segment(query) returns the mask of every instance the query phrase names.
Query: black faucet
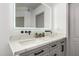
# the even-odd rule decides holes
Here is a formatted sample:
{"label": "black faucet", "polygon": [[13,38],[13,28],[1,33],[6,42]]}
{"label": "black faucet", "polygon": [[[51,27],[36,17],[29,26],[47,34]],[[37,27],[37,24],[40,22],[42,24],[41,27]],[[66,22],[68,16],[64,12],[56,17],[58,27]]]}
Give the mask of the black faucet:
{"label": "black faucet", "polygon": [[29,35],[31,34],[31,31],[28,31]]}
{"label": "black faucet", "polygon": [[50,32],[52,35],[52,31],[50,30],[45,30],[45,32]]}
{"label": "black faucet", "polygon": [[32,31],[25,31],[26,34],[27,32],[30,36],[31,32]]}

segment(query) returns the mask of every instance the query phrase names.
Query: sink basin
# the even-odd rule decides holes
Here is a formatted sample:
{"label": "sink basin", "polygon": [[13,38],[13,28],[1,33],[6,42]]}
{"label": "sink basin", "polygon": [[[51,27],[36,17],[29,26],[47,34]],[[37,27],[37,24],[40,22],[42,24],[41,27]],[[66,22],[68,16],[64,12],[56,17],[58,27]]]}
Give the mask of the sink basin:
{"label": "sink basin", "polygon": [[39,40],[33,39],[30,39],[26,40],[20,40],[17,42],[21,45],[24,45],[32,43],[39,43],[44,40],[40,39],[42,40],[37,39]]}
{"label": "sink basin", "polygon": [[40,43],[46,41],[48,41],[48,35],[47,37],[35,38],[22,39],[17,41],[20,45],[29,45],[33,43],[35,44]]}

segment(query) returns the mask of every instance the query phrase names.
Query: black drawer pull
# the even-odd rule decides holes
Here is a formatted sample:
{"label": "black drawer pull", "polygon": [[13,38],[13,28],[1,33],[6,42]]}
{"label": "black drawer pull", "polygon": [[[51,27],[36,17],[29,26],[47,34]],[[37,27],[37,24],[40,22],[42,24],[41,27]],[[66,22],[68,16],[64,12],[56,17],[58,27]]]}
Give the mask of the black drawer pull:
{"label": "black drawer pull", "polygon": [[54,56],[57,56],[57,54],[54,54]]}
{"label": "black drawer pull", "polygon": [[64,43],[64,41],[60,42],[63,43]]}
{"label": "black drawer pull", "polygon": [[44,50],[39,51],[41,52],[34,53],[34,55],[39,55],[39,54],[44,52]]}
{"label": "black drawer pull", "polygon": [[50,47],[55,47],[57,45],[54,45]]}
{"label": "black drawer pull", "polygon": [[61,52],[64,52],[64,45],[61,45],[62,49],[61,48]]}

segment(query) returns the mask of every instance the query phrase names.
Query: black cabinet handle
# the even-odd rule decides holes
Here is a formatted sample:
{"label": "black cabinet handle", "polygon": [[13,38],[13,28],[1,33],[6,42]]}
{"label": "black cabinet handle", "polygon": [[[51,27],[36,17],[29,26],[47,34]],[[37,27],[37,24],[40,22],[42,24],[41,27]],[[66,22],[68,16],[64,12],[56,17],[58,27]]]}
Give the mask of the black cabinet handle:
{"label": "black cabinet handle", "polygon": [[64,45],[61,45],[62,49],[61,50],[62,53],[64,50]]}
{"label": "black cabinet handle", "polygon": [[56,44],[52,46],[50,47],[55,47],[56,45]]}
{"label": "black cabinet handle", "polygon": [[34,53],[34,55],[39,55],[39,54],[44,52],[44,50],[39,51],[41,52]]}
{"label": "black cabinet handle", "polygon": [[54,54],[54,56],[57,56],[57,54]]}
{"label": "black cabinet handle", "polygon": [[60,42],[63,43],[64,43],[64,41]]}

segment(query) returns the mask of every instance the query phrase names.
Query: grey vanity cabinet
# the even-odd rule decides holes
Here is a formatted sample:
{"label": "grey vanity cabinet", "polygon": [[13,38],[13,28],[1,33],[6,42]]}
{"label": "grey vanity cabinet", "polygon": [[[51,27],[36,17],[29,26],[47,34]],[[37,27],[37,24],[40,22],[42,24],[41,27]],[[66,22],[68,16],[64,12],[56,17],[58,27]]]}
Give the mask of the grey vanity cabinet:
{"label": "grey vanity cabinet", "polygon": [[65,38],[62,38],[64,39],[54,42],[52,42],[48,44],[37,48],[30,51],[19,54],[21,56],[65,56],[66,50],[66,46],[64,45],[66,45],[65,41],[66,43]]}
{"label": "grey vanity cabinet", "polygon": [[48,45],[50,46],[49,51],[50,56],[65,56],[66,54],[66,45],[65,47],[66,43],[65,38],[62,38],[64,39],[56,42],[53,42]]}
{"label": "grey vanity cabinet", "polygon": [[53,42],[49,44],[50,48],[49,47],[49,52],[50,56],[60,56],[60,51],[59,42]]}

